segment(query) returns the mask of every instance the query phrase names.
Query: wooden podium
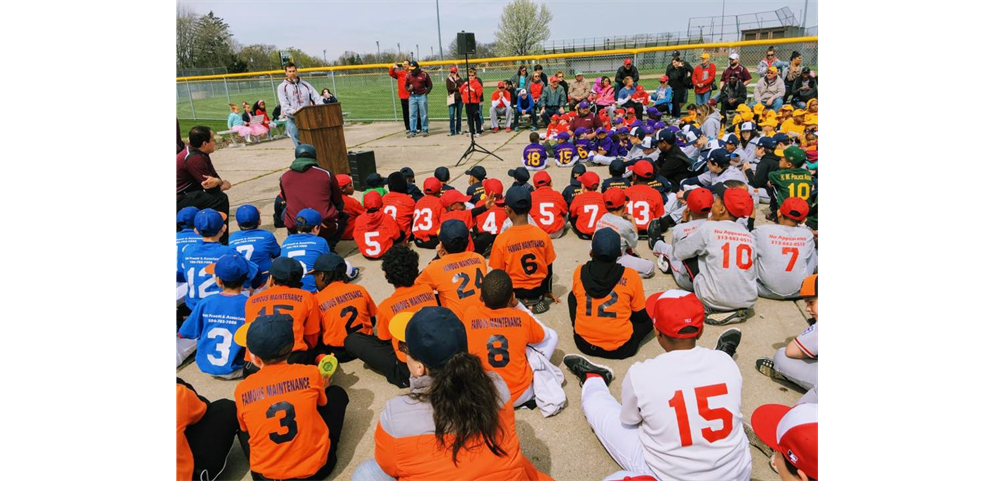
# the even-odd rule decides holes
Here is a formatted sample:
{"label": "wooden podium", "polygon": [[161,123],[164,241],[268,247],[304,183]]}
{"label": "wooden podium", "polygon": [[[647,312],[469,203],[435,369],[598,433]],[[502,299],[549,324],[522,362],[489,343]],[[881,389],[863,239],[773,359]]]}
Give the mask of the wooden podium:
{"label": "wooden podium", "polygon": [[316,148],[318,165],[335,174],[350,174],[347,156],[347,149],[344,136],[342,111],[340,102],[303,107],[294,114],[294,120],[299,132],[299,139],[301,143],[311,144]]}

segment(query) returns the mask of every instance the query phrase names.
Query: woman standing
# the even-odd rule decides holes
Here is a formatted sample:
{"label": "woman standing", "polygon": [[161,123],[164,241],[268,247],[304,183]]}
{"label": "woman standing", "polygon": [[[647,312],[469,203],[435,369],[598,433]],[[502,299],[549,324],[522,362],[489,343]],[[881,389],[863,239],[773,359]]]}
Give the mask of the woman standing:
{"label": "woman standing", "polygon": [[468,79],[459,88],[461,99],[466,106],[466,111],[468,123],[468,130],[478,135],[482,134],[482,121],[480,115],[480,104],[483,94],[483,90],[482,85],[476,75],[476,71],[473,67],[468,70]]}
{"label": "woman standing", "polygon": [[450,136],[461,134],[463,102],[460,93],[460,86],[466,81],[460,77],[456,66],[450,66],[450,76],[446,78],[447,100],[449,111]]}
{"label": "woman standing", "polygon": [[701,63],[694,68],[692,80],[694,86],[695,98],[695,103],[698,105],[706,104],[710,98],[714,85],[716,72],[716,68],[714,64],[710,62],[710,54],[704,52],[701,56]]}

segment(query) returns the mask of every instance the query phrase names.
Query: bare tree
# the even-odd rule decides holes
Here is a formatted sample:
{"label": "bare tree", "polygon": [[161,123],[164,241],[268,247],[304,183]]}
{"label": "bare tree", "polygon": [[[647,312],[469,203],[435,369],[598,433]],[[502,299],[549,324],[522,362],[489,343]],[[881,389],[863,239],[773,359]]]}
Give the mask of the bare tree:
{"label": "bare tree", "polygon": [[183,4],[178,4],[176,14],[176,68],[180,69],[193,67],[193,55],[195,39],[195,27],[198,16],[193,10]]}
{"label": "bare tree", "polygon": [[530,0],[515,0],[504,7],[500,23],[495,33],[498,54],[515,56],[535,54],[541,52],[542,43],[550,38],[550,31],[548,26],[552,19],[552,14],[545,4],[539,5]]}

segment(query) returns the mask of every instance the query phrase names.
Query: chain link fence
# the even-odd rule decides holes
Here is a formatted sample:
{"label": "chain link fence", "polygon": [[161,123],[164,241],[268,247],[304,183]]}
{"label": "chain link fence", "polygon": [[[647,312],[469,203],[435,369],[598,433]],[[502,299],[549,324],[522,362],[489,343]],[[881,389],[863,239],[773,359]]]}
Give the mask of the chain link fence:
{"label": "chain link fence", "polygon": [[[641,85],[649,91],[656,90],[658,83],[657,78],[665,73],[676,50],[691,67],[697,64],[702,53],[708,52],[720,72],[728,66],[728,53],[739,52],[741,62],[758,79],[756,70],[769,45],[774,45],[778,58],[786,62],[794,50],[802,55],[802,65],[818,70],[818,44],[815,38],[807,37],[803,39],[788,39],[650,48],[631,50],[494,59],[470,59],[469,65],[475,68],[485,87],[485,105],[499,81],[511,79],[521,65],[527,65],[531,74],[534,64],[542,65],[544,73],[550,77],[559,72],[563,73],[569,85],[576,73],[581,73],[593,84],[595,77],[607,76],[613,82],[618,68],[626,58],[632,58],[639,72]],[[349,121],[401,121],[403,117],[397,83],[383,67],[356,66],[346,69],[302,71],[301,76],[319,91],[327,87],[340,101]],[[243,101],[251,104],[263,99],[270,114],[277,104],[276,88],[283,80],[283,73],[264,73],[257,76],[229,76],[207,79],[189,78],[177,80],[177,118],[191,120],[226,120],[230,111],[228,104],[240,105]],[[464,61],[435,65],[443,62],[425,62],[422,68],[432,76],[433,88],[428,101],[430,120],[448,120],[445,81],[450,65],[456,64],[465,79]]]}

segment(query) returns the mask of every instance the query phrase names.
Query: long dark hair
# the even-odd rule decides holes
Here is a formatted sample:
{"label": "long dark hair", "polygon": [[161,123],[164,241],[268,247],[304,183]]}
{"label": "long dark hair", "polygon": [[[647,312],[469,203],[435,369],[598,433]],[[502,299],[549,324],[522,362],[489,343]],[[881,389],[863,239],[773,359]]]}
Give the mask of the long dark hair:
{"label": "long dark hair", "polygon": [[[432,372],[432,385],[426,393],[412,394],[415,398],[421,401],[429,400],[433,408],[433,418],[436,428],[435,436],[439,445],[452,450],[452,459],[455,466],[460,449],[475,447],[467,445],[479,436],[490,451],[498,456],[504,456],[508,454],[500,447],[499,442],[504,433],[499,420],[499,395],[493,381],[484,370],[479,357],[465,352],[454,354],[443,368]],[[445,435],[453,435],[452,444],[446,444]]]}
{"label": "long dark hair", "polygon": [[266,109],[261,107],[260,106],[260,102],[265,102],[265,101],[261,99],[257,101],[256,101],[252,107],[252,109],[253,115],[257,115],[256,112],[260,110],[265,113],[266,113]]}

